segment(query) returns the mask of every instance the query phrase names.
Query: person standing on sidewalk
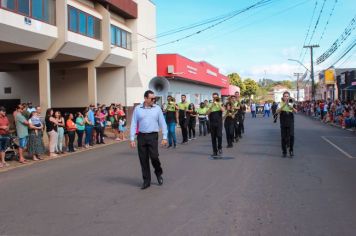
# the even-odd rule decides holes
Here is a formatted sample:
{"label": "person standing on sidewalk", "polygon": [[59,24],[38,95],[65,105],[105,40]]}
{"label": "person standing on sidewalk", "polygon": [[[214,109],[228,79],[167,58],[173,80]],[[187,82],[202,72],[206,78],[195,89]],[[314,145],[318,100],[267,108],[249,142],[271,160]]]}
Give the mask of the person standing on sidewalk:
{"label": "person standing on sidewalk", "polygon": [[189,104],[186,100],[186,95],[181,95],[181,101],[182,102],[178,103],[179,115],[179,124],[181,128],[182,136],[182,144],[187,144],[188,140],[188,126],[187,113]]}
{"label": "person standing on sidewalk", "polygon": [[6,115],[6,111],[5,107],[1,106],[0,109],[0,149],[1,159],[0,168],[9,166],[9,164],[5,162],[5,152],[9,144],[10,140],[9,134],[9,130],[10,124],[8,119]]}
{"label": "person standing on sidewalk", "polygon": [[290,95],[291,94],[287,91],[283,93],[283,100],[279,105],[277,112],[280,116],[281,139],[281,143],[283,155],[284,159],[287,155],[287,148],[289,145],[289,152],[291,159],[294,155],[293,151],[294,141],[294,114],[292,114],[297,112],[295,105],[289,104]]}
{"label": "person standing on sidewalk", "polygon": [[159,130],[162,129],[163,138],[160,145],[167,146],[167,126],[161,108],[155,104],[156,98],[154,92],[148,89],[144,94],[144,102],[136,107],[134,110],[131,123],[130,134],[130,145],[132,149],[136,147],[135,137],[137,128],[138,128],[137,143],[137,147],[142,171],[143,181],[142,189],[150,188],[151,180],[151,174],[149,160],[151,159],[159,185],[163,185],[163,178],[162,176],[163,172],[159,158],[158,146]]}
{"label": "person standing on sidewalk", "polygon": [[24,157],[24,151],[27,147],[28,137],[28,127],[29,123],[27,119],[25,118],[23,114],[22,114],[25,108],[21,105],[18,105],[17,109],[16,118],[15,117],[16,123],[16,129],[17,135],[19,139],[19,162],[23,164],[27,162],[27,161]]}

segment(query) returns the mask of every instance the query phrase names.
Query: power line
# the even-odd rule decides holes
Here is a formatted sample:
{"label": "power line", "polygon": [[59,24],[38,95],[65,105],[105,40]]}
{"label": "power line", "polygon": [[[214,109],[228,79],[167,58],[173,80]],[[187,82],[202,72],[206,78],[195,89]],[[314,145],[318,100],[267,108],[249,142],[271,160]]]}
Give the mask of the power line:
{"label": "power line", "polygon": [[337,3],[338,1],[339,0],[335,0],[334,3],[334,4],[328,18],[323,30],[323,31],[319,40],[319,45],[321,41],[322,40],[325,33],[328,25],[333,14]]}
{"label": "power line", "polygon": [[[307,38],[308,38],[311,27],[314,17],[318,3],[318,1],[316,0],[315,3],[315,4],[312,15],[309,25],[306,36],[305,37],[303,44],[304,45],[306,44]],[[299,59],[300,61],[301,57],[303,51],[303,47],[302,47],[300,52]]]}
{"label": "power line", "polygon": [[[155,36],[148,37],[148,39],[135,42],[133,43],[140,43],[149,40],[153,40],[164,37],[173,35],[182,32],[186,31],[206,25],[214,22],[223,20],[224,19],[229,19],[241,13],[241,12],[240,8],[239,10],[235,10],[231,12],[218,16],[211,18],[195,23],[175,29],[169,30],[165,32],[158,34]],[[260,7],[268,4],[272,1],[276,1],[274,0],[260,0],[260,1],[253,5],[250,7],[255,7],[254,5],[258,5],[258,7]]]}
{"label": "power line", "polygon": [[349,24],[345,29],[343,32],[330,47],[330,48],[319,57],[316,62],[318,65],[322,63],[330,57],[346,40],[352,33],[353,31],[356,27],[356,14]]}
{"label": "power line", "polygon": [[148,50],[154,48],[162,47],[163,46],[181,41],[185,39],[189,38],[201,33],[217,26],[237,16],[238,15],[248,11],[249,10],[258,8],[271,3],[274,0],[262,0],[241,10],[239,10],[234,14],[219,21],[207,27],[193,33],[177,39],[152,47],[148,48],[145,49]]}
{"label": "power line", "polygon": [[329,67],[332,67],[333,66],[345,57],[356,45],[356,39],[354,39],[352,43],[348,46],[342,55]]}
{"label": "power line", "polygon": [[326,0],[324,0],[321,10],[320,10],[318,18],[316,22],[312,33],[308,44],[310,44],[315,34],[317,28],[319,24],[321,16],[323,12],[325,6]]}
{"label": "power line", "polygon": [[[323,12],[325,6],[326,0],[323,0],[323,4],[320,10],[318,17],[314,26],[313,31],[310,37],[308,44],[310,44],[314,36],[320,21],[321,16]],[[301,60],[302,61],[304,61],[307,51],[306,50]]]}
{"label": "power line", "polygon": [[237,28],[230,31],[229,31],[217,36],[214,36],[208,39],[213,39],[218,38],[224,36],[224,37],[229,34],[233,33],[239,30],[243,29],[252,25],[260,22],[263,20],[272,18],[285,13],[299,6],[304,4],[311,0],[307,0],[300,2],[292,6],[286,8],[278,12],[273,13],[270,15],[266,17],[259,19],[247,24],[241,26]]}
{"label": "power line", "polygon": [[356,55],[356,50],[352,53],[351,53],[349,57],[342,62],[339,66],[342,66],[346,63],[355,55]]}

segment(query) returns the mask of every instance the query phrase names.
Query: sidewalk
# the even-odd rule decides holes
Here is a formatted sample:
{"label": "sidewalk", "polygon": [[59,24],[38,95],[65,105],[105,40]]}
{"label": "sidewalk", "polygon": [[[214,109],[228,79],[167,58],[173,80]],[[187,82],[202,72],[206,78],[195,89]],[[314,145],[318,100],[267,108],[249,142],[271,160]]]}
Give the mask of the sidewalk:
{"label": "sidewalk", "polygon": [[[24,167],[42,162],[54,160],[60,158],[66,158],[72,156],[72,155],[77,153],[90,151],[90,150],[104,147],[110,145],[123,142],[127,142],[127,140],[123,141],[116,141],[115,138],[114,134],[110,128],[105,129],[105,135],[108,137],[105,137],[105,144],[96,144],[92,147],[88,148],[83,148],[79,149],[75,146],[76,150],[74,153],[68,152],[63,153],[65,154],[60,154],[59,153],[57,157],[49,157],[47,153],[40,156],[45,159],[44,160],[34,161],[33,162],[32,157],[28,156],[26,152],[25,153],[25,157],[27,161],[24,165],[15,160],[6,162],[11,166],[0,168],[0,173],[4,172],[18,168]],[[44,136],[44,144],[47,150],[48,144],[48,137],[45,133]],[[74,143],[75,144],[76,144],[76,139]]]}
{"label": "sidewalk", "polygon": [[306,117],[308,117],[315,120],[319,121],[319,122],[324,124],[327,125],[335,127],[341,129],[352,132],[356,133],[356,129],[354,128],[342,128],[342,126],[338,124],[334,123],[329,123],[331,122],[326,123],[321,121],[319,117],[305,115],[304,113],[298,113],[301,114]]}

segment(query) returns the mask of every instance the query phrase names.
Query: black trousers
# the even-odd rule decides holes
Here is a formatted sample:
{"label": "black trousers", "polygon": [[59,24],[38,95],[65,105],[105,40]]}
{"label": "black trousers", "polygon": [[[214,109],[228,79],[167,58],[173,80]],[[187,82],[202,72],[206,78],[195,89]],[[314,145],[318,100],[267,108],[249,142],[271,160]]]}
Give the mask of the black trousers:
{"label": "black trousers", "polygon": [[140,161],[142,172],[143,181],[146,183],[150,183],[151,181],[151,174],[149,161],[150,159],[153,167],[154,167],[156,176],[160,176],[163,172],[159,158],[158,147],[158,133],[150,133],[146,134],[142,133],[139,133],[137,137],[137,143],[138,153]]}
{"label": "black trousers", "polygon": [[241,127],[242,129],[241,123],[238,118],[235,118],[234,121],[234,138],[237,139],[242,136],[242,132]]}
{"label": "black trousers", "polygon": [[213,151],[215,153],[217,153],[218,150],[222,149],[222,121],[215,122],[215,121],[210,123],[210,128],[211,136]]}
{"label": "black trousers", "polygon": [[179,120],[179,124],[181,128],[182,134],[183,139],[182,142],[188,142],[188,126],[187,119],[185,118],[180,118]]}
{"label": "black trousers", "polygon": [[74,145],[75,135],[75,131],[68,131],[68,138],[69,136],[68,146],[69,152],[73,152],[74,150]]}
{"label": "black trousers", "polygon": [[82,147],[83,142],[83,138],[84,130],[77,130],[78,141],[77,139],[78,143],[78,147]]}
{"label": "black trousers", "polygon": [[233,119],[230,120],[226,119],[225,118],[225,123],[224,123],[226,135],[226,139],[227,139],[228,146],[233,146],[234,137],[235,123]]}
{"label": "black trousers", "polygon": [[190,140],[191,138],[195,138],[196,132],[195,133],[196,129],[195,131],[196,125],[196,120],[194,120],[190,119],[189,122],[188,126],[189,136]]}
{"label": "black trousers", "polygon": [[104,138],[104,127],[102,127],[99,125],[95,127],[96,131],[96,140],[98,144],[101,143],[105,142],[104,141],[103,136]]}
{"label": "black trousers", "polygon": [[289,151],[293,151],[294,143],[294,125],[291,125],[287,127],[283,126],[281,126],[281,139],[282,151],[283,153],[287,153],[287,147],[289,147]]}

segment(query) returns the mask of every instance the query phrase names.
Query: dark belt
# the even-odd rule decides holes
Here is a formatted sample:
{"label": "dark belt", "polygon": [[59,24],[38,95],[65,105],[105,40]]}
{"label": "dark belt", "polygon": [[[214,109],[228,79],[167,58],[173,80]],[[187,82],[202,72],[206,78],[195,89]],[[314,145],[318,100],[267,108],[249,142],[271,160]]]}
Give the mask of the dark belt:
{"label": "dark belt", "polygon": [[141,135],[145,136],[148,135],[158,134],[158,132],[144,133],[139,132],[138,134]]}

